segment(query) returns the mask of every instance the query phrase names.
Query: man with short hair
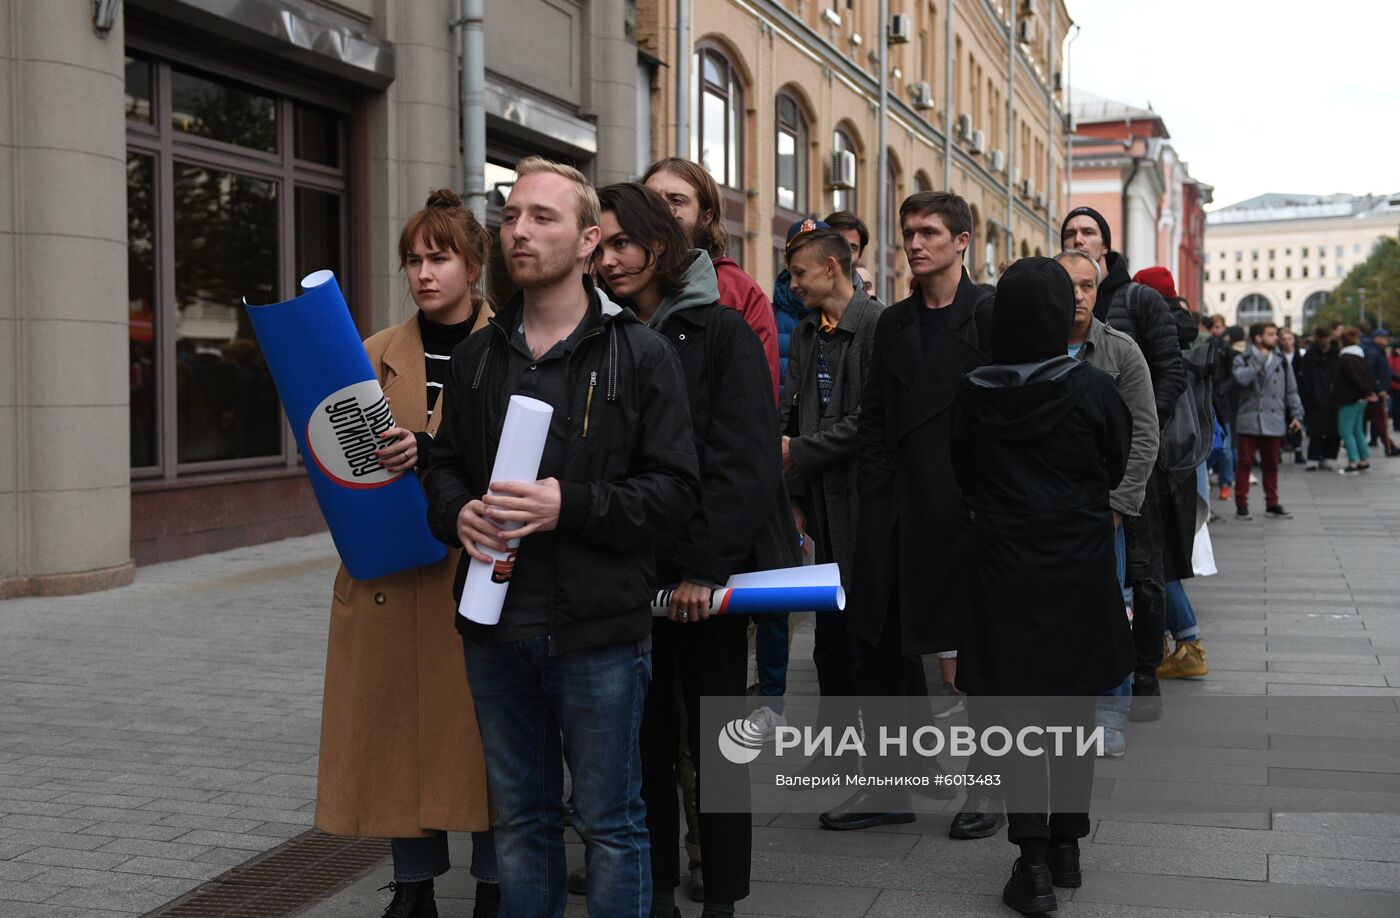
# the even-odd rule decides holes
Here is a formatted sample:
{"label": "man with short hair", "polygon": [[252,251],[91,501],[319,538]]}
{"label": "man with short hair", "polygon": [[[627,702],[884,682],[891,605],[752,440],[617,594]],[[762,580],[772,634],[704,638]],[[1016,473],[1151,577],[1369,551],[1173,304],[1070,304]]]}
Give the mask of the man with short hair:
{"label": "man with short hair", "polygon": [[1301,430],[1304,412],[1291,366],[1278,352],[1278,329],[1273,323],[1254,323],[1249,330],[1249,346],[1234,359],[1233,374],[1240,398],[1236,419],[1239,443],[1239,450],[1235,473],[1236,482],[1235,497],[1238,518],[1249,518],[1248,500],[1249,480],[1256,449],[1261,456],[1267,515],[1273,518],[1291,518],[1279,501],[1277,481],[1281,443],[1286,432]]}
{"label": "man with short hair", "polygon": [[[1156,290],[1131,280],[1125,257],[1111,249],[1111,231],[1104,217],[1091,207],[1074,207],[1062,223],[1061,236],[1063,248],[1083,250],[1096,261],[1102,273],[1094,309],[1095,318],[1133,338],[1150,369],[1159,428],[1166,425],[1186,385],[1185,368],[1179,345],[1178,329],[1163,298]],[[1165,576],[1163,566],[1164,533],[1160,506],[1162,486],[1155,471],[1148,481],[1140,517],[1129,521],[1125,530],[1129,559],[1129,577],[1133,590],[1133,629],[1138,658],[1133,687],[1134,703],[1132,713],[1134,720],[1155,720],[1161,716],[1160,687],[1155,673],[1163,658],[1161,635],[1165,625]]]}
{"label": "man with short hair", "polygon": [[[970,606],[967,556],[971,532],[963,496],[952,470],[951,445],[953,402],[965,373],[990,362],[991,296],[971,281],[962,265],[971,236],[971,211],[965,199],[950,192],[919,192],[905,199],[899,210],[904,252],[917,285],[913,294],[882,312],[875,330],[859,422],[860,511],[855,552],[856,561],[847,615],[848,628],[858,640],[855,686],[858,695],[924,695],[928,691],[921,667],[910,667],[910,657],[957,650]],[[913,821],[906,794],[878,797],[863,789],[835,810],[821,816],[824,826],[846,829]]]}
{"label": "man with short hair", "polygon": [[1390,341],[1389,329],[1378,328],[1368,336],[1364,336],[1361,344],[1367,366],[1375,383],[1378,399],[1367,404],[1366,417],[1369,428],[1369,446],[1382,445],[1385,456],[1394,456],[1400,453],[1392,442],[1387,414],[1387,401],[1391,386],[1392,372],[1388,356]]}
{"label": "man with short hair", "polygon": [[[444,414],[426,479],[430,528],[441,541],[465,549],[454,586],[459,602],[470,559],[493,562],[486,550],[507,551],[507,540],[520,539],[499,623],[485,626],[457,617],[485,752],[494,807],[503,914],[524,918],[559,918],[565,910],[567,869],[561,818],[562,761],[568,759],[573,781],[574,825],[587,848],[589,913],[646,918],[652,905],[649,838],[640,791],[639,724],[650,678],[651,603],[656,591],[653,543],[696,507],[700,485],[686,386],[678,358],[668,342],[594,288],[585,270],[600,235],[598,195],[577,170],[531,156],[517,164],[517,179],[502,210],[501,244],[509,272],[520,291],[477,333],[454,351],[443,399]],[[544,401],[554,409],[536,482],[490,480],[508,402],[515,393]]]}
{"label": "man with short hair", "polygon": [[[785,387],[787,394],[780,420],[783,460],[798,530],[809,533],[815,542],[817,563],[838,563],[843,584],[850,586],[855,562],[855,537],[860,481],[857,468],[858,430],[865,373],[869,365],[876,324],[884,307],[850,282],[851,253],[843,236],[831,230],[818,230],[795,235],[785,254],[793,294],[814,312],[799,323],[793,333]],[[844,615],[818,615],[815,619],[814,659],[822,698],[852,695],[855,649]]]}
{"label": "man with short hair", "polygon": [[827,216],[824,222],[841,235],[850,247],[853,264],[862,264],[864,252],[870,241],[870,233],[865,223],[853,213],[846,211],[836,211]]}
{"label": "man with short hair", "polygon": [[[1075,315],[1067,348],[1070,356],[1110,373],[1133,419],[1130,449],[1122,481],[1109,493],[1115,530],[1115,550],[1121,590],[1126,573],[1127,551],[1124,521],[1140,517],[1148,482],[1155,467],[1160,438],[1150,372],[1134,339],[1094,317],[1094,309],[1098,293],[1099,270],[1097,261],[1082,250],[1067,250],[1054,257],[1069,273],[1075,292]],[[1126,753],[1125,727],[1129,708],[1126,696],[1131,695],[1132,679],[1108,694],[1117,699],[1100,702],[1099,721],[1106,728],[1105,747],[1107,756],[1118,758]]]}

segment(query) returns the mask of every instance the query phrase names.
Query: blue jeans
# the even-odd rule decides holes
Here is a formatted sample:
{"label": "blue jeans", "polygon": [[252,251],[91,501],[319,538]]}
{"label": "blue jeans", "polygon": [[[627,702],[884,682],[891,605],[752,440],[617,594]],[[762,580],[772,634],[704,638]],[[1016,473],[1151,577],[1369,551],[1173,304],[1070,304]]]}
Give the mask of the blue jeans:
{"label": "blue jeans", "polygon": [[1197,640],[1201,633],[1191,604],[1181,581],[1171,581],[1165,584],[1165,608],[1167,629],[1178,642]]}
{"label": "blue jeans", "polygon": [[1219,448],[1213,449],[1208,458],[1207,465],[1218,473],[1219,483],[1223,486],[1232,486],[1234,481],[1235,451],[1232,425],[1225,422],[1222,426],[1225,432],[1223,445]]}
{"label": "blue jeans", "polygon": [[[788,631],[789,627],[789,614],[753,615],[755,630],[755,653],[759,686],[759,694],[765,698],[780,698],[785,695],[786,681],[789,659]],[[769,704],[781,712],[781,704]]]}
{"label": "blue jeans", "polygon": [[[447,833],[441,831],[427,837],[395,838],[391,840],[394,872],[394,880],[401,883],[420,882],[440,876],[451,868]],[[493,832],[489,830],[484,832],[473,832],[470,873],[478,880],[495,884],[499,879]]]}
{"label": "blue jeans", "polygon": [[573,781],[574,827],[585,843],[589,914],[623,918],[647,918],[651,905],[650,843],[641,796],[639,727],[651,674],[651,654],[636,643],[618,644],[550,656],[547,636],[513,642],[464,641],[468,678],[473,695],[496,813],[494,828],[502,892],[501,913],[516,918],[558,918],[564,914],[567,895],[567,871],[562,820],[563,760],[567,761]]}

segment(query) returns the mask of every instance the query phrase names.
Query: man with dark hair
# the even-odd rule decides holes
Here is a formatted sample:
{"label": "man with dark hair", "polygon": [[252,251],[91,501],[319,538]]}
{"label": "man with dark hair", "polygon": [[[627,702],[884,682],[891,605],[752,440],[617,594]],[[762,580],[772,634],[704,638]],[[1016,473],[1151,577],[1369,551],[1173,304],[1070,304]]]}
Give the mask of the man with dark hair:
{"label": "man with dark hair", "polygon": [[828,215],[824,222],[839,233],[849,245],[853,262],[860,263],[863,259],[863,254],[870,241],[870,234],[867,226],[859,217],[848,211],[837,211]]}
{"label": "man with dark hair", "polygon": [[[785,253],[793,292],[813,313],[800,322],[793,333],[780,423],[783,462],[798,529],[810,534],[815,543],[817,563],[838,563],[843,583],[849,586],[854,568],[855,533],[858,505],[857,435],[865,373],[868,368],[876,323],[884,307],[850,282],[851,251],[842,235],[832,230],[820,230],[796,235]],[[822,699],[853,695],[854,647],[844,615],[818,615],[815,620],[814,660]]]}
{"label": "man with dark hair", "polygon": [[[1098,262],[1102,275],[1093,316],[1133,338],[1148,363],[1159,425],[1165,428],[1186,385],[1185,368],[1179,345],[1178,329],[1163,298],[1155,289],[1131,280],[1125,257],[1111,249],[1111,230],[1103,216],[1091,207],[1076,207],[1067,214],[1060,230],[1063,248],[1083,250]],[[1156,472],[1149,479],[1140,517],[1126,522],[1130,581],[1133,589],[1134,635],[1138,656],[1133,685],[1134,702],[1132,715],[1135,720],[1155,720],[1161,716],[1160,687],[1155,673],[1163,658],[1162,635],[1165,624],[1165,575],[1163,567],[1163,524],[1160,509],[1162,482]]]}
{"label": "man with dark hair", "polygon": [[1283,437],[1289,431],[1301,430],[1304,413],[1291,366],[1278,351],[1278,329],[1273,323],[1253,323],[1249,329],[1249,346],[1234,359],[1233,375],[1240,397],[1236,420],[1240,448],[1235,473],[1236,480],[1235,499],[1238,518],[1249,518],[1248,500],[1249,480],[1256,449],[1261,457],[1267,514],[1273,518],[1291,518],[1279,502],[1277,482],[1280,449]]}
{"label": "man with dark hair", "polygon": [[1388,357],[1390,342],[1389,329],[1379,328],[1362,338],[1361,345],[1379,397],[1375,401],[1367,402],[1366,417],[1369,427],[1369,446],[1382,446],[1385,456],[1394,456],[1400,453],[1392,443],[1387,414],[1387,400],[1391,385],[1392,373]]}
{"label": "man with dark hair", "polygon": [[[962,264],[970,240],[971,211],[963,197],[947,192],[923,192],[908,197],[899,208],[903,247],[917,284],[913,294],[882,312],[875,330],[858,425],[860,508],[851,596],[846,616],[848,627],[858,641],[854,685],[857,695],[923,696],[928,692],[921,665],[910,665],[924,654],[957,650],[969,606],[968,554],[970,529],[962,493],[953,474],[950,448],[954,399],[965,373],[990,362],[991,296],[972,282]],[[914,821],[904,792],[881,795],[862,790],[820,819],[828,828],[847,829]]]}

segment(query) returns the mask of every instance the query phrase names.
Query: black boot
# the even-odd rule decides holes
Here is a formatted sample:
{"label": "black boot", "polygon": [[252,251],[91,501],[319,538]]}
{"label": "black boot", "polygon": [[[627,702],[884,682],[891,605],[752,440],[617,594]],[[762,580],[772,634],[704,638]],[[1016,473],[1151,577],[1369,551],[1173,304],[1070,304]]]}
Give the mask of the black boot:
{"label": "black boot", "polygon": [[478,880],[475,891],[475,902],[471,918],[498,918],[501,899],[501,892],[499,883],[489,883]]}
{"label": "black boot", "polygon": [[1059,841],[1053,839],[1049,846],[1047,858],[1053,885],[1057,887],[1070,888],[1079,888],[1082,884],[1082,874],[1080,866],[1080,854],[1077,840]]}
{"label": "black boot", "polygon": [[1132,701],[1129,715],[1129,719],[1134,722],[1156,721],[1162,717],[1162,704],[1160,684],[1154,673],[1139,672],[1134,675],[1132,689]]}
{"label": "black boot", "polygon": [[1004,888],[1002,897],[1005,904],[1024,914],[1038,914],[1056,910],[1057,904],[1049,868],[1044,865],[1031,866],[1018,858],[1014,865],[1012,874]]}
{"label": "black boot", "polygon": [[387,889],[393,891],[393,898],[384,912],[382,918],[439,918],[435,902],[433,879],[420,882],[392,882],[379,890]]}
{"label": "black boot", "polygon": [[964,840],[985,838],[996,834],[1006,820],[1003,801],[979,794],[970,794],[961,810],[953,819],[948,833],[950,838]]}

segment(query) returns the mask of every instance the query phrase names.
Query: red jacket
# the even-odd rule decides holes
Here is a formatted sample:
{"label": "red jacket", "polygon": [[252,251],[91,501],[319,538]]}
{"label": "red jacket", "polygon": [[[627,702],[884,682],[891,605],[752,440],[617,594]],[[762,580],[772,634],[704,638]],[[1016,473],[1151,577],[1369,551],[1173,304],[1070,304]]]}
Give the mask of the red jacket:
{"label": "red jacket", "polygon": [[773,309],[769,298],[750,276],[746,274],[732,258],[722,257],[714,261],[719,291],[719,303],[736,309],[758,336],[768,362],[776,403],[780,386],[777,331]]}

